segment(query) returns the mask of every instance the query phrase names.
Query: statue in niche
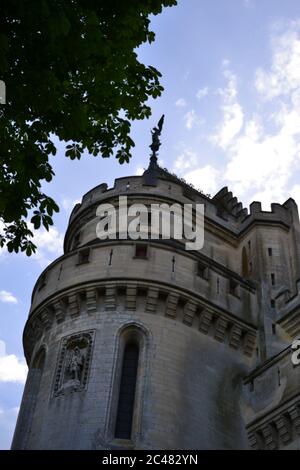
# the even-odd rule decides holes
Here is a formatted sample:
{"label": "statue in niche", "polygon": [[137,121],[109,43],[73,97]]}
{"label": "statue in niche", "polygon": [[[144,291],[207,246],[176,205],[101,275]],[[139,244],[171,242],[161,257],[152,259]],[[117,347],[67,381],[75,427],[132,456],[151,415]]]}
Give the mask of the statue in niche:
{"label": "statue in niche", "polygon": [[54,396],[81,391],[86,389],[90,366],[94,331],[88,331],[66,337],[62,339],[61,347],[59,355],[54,384]]}
{"label": "statue in niche", "polygon": [[82,384],[83,373],[85,361],[85,357],[84,353],[78,345],[69,350],[66,358],[64,378],[62,383],[61,392],[71,391],[75,391],[80,389]]}
{"label": "statue in niche", "polygon": [[77,345],[73,351],[72,351],[67,368],[68,371],[71,377],[71,380],[80,383],[81,379],[84,361],[84,356],[81,352],[79,347]]}

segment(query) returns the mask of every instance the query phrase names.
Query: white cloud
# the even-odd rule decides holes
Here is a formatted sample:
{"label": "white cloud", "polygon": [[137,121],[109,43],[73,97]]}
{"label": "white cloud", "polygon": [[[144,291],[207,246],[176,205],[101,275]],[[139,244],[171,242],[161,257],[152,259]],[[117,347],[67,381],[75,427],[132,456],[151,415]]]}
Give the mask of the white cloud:
{"label": "white cloud", "polygon": [[248,190],[255,189],[259,190],[259,196],[266,200],[270,201],[275,198],[284,198],[288,181],[292,174],[293,168],[299,167],[300,135],[300,113],[292,109],[283,116],[282,115],[283,122],[279,129],[272,134],[264,133],[258,134],[254,132],[246,132],[249,127],[259,127],[256,121],[251,121],[246,127],[246,131],[238,138],[232,144],[230,148],[230,161],[227,166],[225,176],[230,182],[234,183],[236,190],[243,193]]}
{"label": "white cloud", "polygon": [[[273,37],[273,46],[270,70],[259,70],[256,75],[256,85],[258,92],[263,94],[263,99],[267,98],[272,103],[272,114],[265,113],[261,107],[261,116],[255,116],[247,121],[242,134],[234,138],[231,142],[228,151],[230,159],[224,176],[232,186],[235,191],[241,194],[250,192],[253,199],[261,200],[265,207],[274,201],[283,202],[293,190],[299,196],[297,185],[291,190],[290,180],[295,173],[300,170],[300,53],[299,22],[293,22],[288,30],[277,37]],[[264,119],[267,125],[270,118],[274,125],[266,130],[261,123]]]}
{"label": "white cloud", "polygon": [[0,340],[0,382],[14,382],[25,383],[26,378],[27,374],[27,366],[24,358],[19,358],[13,354],[9,355],[6,354],[5,342]]}
{"label": "white cloud", "polygon": [[264,208],[268,209],[271,202],[284,202],[288,197],[293,196],[300,203],[300,185],[293,183],[293,178],[299,174],[300,168],[300,22],[292,22],[286,31],[273,38],[270,68],[257,71],[255,80],[259,113],[247,115],[238,100],[237,79],[233,72],[228,71],[228,63],[223,64],[225,76],[228,82],[226,88],[218,91],[222,99],[223,119],[214,135],[210,137],[210,141],[226,152],[227,161],[222,176],[222,185],[228,185],[233,192],[247,203],[253,200],[260,200]]}
{"label": "white cloud", "polygon": [[220,176],[219,171],[214,168],[212,165],[207,165],[201,168],[197,168],[189,172],[184,174],[185,180],[190,183],[196,188],[201,190],[205,193],[213,194],[216,192],[219,185]]}
{"label": "white cloud", "polygon": [[208,95],[209,88],[207,86],[202,88],[201,88],[197,91],[196,95],[197,99],[201,100],[203,98]]}
{"label": "white cloud", "polygon": [[[37,261],[41,267],[45,267],[57,257],[63,254],[63,247],[64,235],[55,228],[50,226],[49,231],[43,228],[34,231],[33,224],[29,222],[28,226],[34,235],[33,242],[37,247],[36,253],[33,253],[30,258]],[[16,303],[13,299],[13,297],[7,295],[6,291],[0,291],[0,301]],[[14,256],[9,254],[8,255],[5,247],[0,250],[0,257],[7,260],[9,256]],[[22,256],[26,257],[25,252],[21,252],[18,256]]]}
{"label": "white cloud", "polygon": [[177,172],[181,173],[182,171],[196,166],[198,162],[198,155],[194,152],[187,149],[185,149],[176,159],[174,165],[173,170],[175,173]]}
{"label": "white cloud", "polygon": [[256,72],[256,79],[255,84],[258,91],[265,99],[269,100],[282,95],[288,95],[292,92],[298,90],[300,86],[300,37],[299,33],[300,25],[300,21],[294,21],[289,24],[288,29],[281,34],[274,35],[272,39],[272,62],[270,70],[264,70],[260,67]]}
{"label": "white cloud", "polygon": [[9,450],[10,448],[12,439],[17,418],[19,410],[19,407],[15,407],[4,409],[0,406],[0,450]]}
{"label": "white cloud", "polygon": [[204,122],[204,120],[200,118],[199,117],[196,112],[192,109],[193,110],[188,111],[184,116],[185,127],[189,130],[193,129],[196,126],[202,125]]}
{"label": "white cloud", "polygon": [[228,61],[223,62],[224,69],[223,74],[227,81],[227,86],[223,89],[218,89],[217,92],[222,98],[222,107],[223,117],[222,121],[217,128],[214,134],[210,136],[210,141],[219,146],[224,150],[226,150],[233,140],[243,127],[244,117],[243,109],[237,100],[237,76],[227,69]]}
{"label": "white cloud", "polygon": [[184,98],[180,98],[175,102],[175,106],[178,107],[186,107],[187,104],[185,99]]}
{"label": "white cloud", "polygon": [[14,304],[18,303],[18,301],[16,297],[11,293],[7,291],[3,290],[1,290],[0,293],[0,301],[4,303],[14,303]]}
{"label": "white cloud", "polygon": [[76,204],[81,202],[81,200],[80,199],[76,199],[74,200],[70,198],[66,197],[63,197],[62,201],[62,205],[64,209],[68,212],[73,209],[73,208]]}
{"label": "white cloud", "polygon": [[136,176],[140,176],[143,175],[144,171],[145,171],[144,168],[140,167],[137,167],[135,173]]}
{"label": "white cloud", "polygon": [[219,183],[220,177],[219,171],[214,168],[213,166],[209,165],[203,166],[205,167],[200,167],[201,160],[199,154],[189,149],[184,149],[182,153],[176,158],[172,171],[179,175],[183,176],[186,181],[191,184],[197,189],[201,190],[206,193],[214,193],[218,187]]}
{"label": "white cloud", "polygon": [[48,232],[44,229],[38,230],[40,231],[35,232],[34,240],[37,245],[39,249],[45,250],[56,255],[61,254],[62,250],[63,242],[63,235],[56,228],[50,227]]}
{"label": "white cloud", "polygon": [[224,58],[222,62],[222,67],[223,69],[227,69],[230,65],[230,60],[226,58]]}
{"label": "white cloud", "polygon": [[38,231],[34,231],[34,238],[33,240],[37,247],[36,253],[32,255],[32,259],[34,259],[43,267],[47,266],[51,262],[57,257],[63,254],[63,245],[64,235],[55,228],[54,227],[50,227],[48,232],[43,228]]}

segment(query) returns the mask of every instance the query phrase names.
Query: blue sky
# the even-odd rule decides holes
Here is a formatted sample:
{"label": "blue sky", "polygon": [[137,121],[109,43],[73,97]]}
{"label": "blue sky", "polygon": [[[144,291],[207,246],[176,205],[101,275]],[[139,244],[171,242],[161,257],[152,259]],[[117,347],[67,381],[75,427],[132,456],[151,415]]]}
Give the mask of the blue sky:
{"label": "blue sky", "polygon": [[51,160],[57,177],[43,189],[59,203],[61,209],[50,232],[37,231],[38,254],[30,258],[0,252],[0,449],[9,448],[26,375],[22,346],[22,333],[29,309],[31,292],[38,275],[47,264],[62,253],[62,242],[69,215],[74,203],[87,191],[101,182],[112,184],[116,177],[139,174],[148,163],[150,131],[164,112],[165,118],[160,155],[161,165],[183,177],[205,192],[213,195],[226,184],[246,206],[253,200],[261,200],[264,208],[268,211],[270,202],[282,203],[291,196],[300,204],[300,5],[298,0],[179,0],[177,7],[164,10],[162,14],[152,19],[152,27],[156,34],[155,43],[141,47],[139,51],[140,59],[147,64],[155,66],[163,73],[162,83],[166,87],[163,96],[152,103],[153,115],[149,121],[133,123],[133,137],[136,143],[131,164],[121,166],[114,158],[103,160],[86,155],[80,162],[72,162],[63,156],[63,145],[59,144],[59,152]]}

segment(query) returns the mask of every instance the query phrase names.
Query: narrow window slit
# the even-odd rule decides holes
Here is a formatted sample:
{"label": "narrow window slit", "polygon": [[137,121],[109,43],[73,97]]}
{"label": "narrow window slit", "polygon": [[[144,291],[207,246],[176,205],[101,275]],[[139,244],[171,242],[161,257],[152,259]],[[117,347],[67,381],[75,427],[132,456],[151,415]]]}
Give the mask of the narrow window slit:
{"label": "narrow window slit", "polygon": [[172,262],[172,273],[176,272],[175,271],[175,258],[173,255]]}
{"label": "narrow window slit", "polygon": [[271,273],[271,283],[273,287],[275,284],[275,274],[273,273]]}
{"label": "narrow window slit", "polygon": [[133,417],[136,386],[139,354],[139,348],[137,344],[133,343],[128,343],[125,347],[123,361],[119,396],[115,432],[115,438],[120,439],[131,439]]}

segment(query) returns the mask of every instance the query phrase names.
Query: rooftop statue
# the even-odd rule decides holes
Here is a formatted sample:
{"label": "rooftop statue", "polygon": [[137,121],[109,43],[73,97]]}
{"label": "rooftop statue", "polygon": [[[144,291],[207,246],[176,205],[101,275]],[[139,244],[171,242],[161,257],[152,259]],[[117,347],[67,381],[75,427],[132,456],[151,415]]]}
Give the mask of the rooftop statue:
{"label": "rooftop statue", "polygon": [[161,144],[160,139],[159,139],[162,129],[164,121],[164,116],[163,114],[159,121],[157,127],[154,127],[152,131],[151,130],[152,138],[152,143],[150,146],[152,152],[150,160],[150,164],[157,164],[157,153]]}

